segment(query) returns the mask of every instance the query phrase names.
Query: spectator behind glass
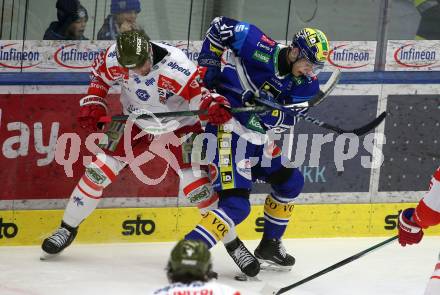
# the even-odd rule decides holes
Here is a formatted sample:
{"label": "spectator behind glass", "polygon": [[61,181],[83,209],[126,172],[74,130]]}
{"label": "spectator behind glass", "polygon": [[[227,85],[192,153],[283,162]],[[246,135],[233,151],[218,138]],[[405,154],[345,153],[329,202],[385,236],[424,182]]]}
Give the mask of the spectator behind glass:
{"label": "spectator behind glass", "polygon": [[99,31],[97,37],[98,40],[115,40],[118,34],[128,31],[140,29],[136,23],[136,19],[139,12],[141,11],[140,2],[139,0],[112,0],[111,5],[111,14],[107,16],[105,20],[103,25]]}
{"label": "spectator behind glass", "polygon": [[43,40],[89,40],[83,35],[88,19],[87,10],[82,6],[78,0],[58,0],[56,4],[58,21],[55,21],[50,24],[44,35]]}
{"label": "spectator behind glass", "polygon": [[439,40],[440,38],[440,27],[438,23],[440,15],[440,0],[413,0],[413,2],[420,14],[421,18],[416,37],[416,39]]}

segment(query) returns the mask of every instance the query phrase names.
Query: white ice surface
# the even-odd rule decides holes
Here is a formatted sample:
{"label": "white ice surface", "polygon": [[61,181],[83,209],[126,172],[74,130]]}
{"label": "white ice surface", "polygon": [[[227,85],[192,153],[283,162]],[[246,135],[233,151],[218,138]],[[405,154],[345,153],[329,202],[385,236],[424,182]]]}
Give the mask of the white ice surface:
{"label": "white ice surface", "polygon": [[[0,247],[0,295],[113,295],[120,294],[129,295],[148,294],[152,290],[168,284],[164,269],[170,250],[175,243],[149,243],[138,244],[72,245],[55,260],[43,262],[39,260],[40,251],[39,247]],[[296,288],[284,294],[309,295],[412,295],[423,294],[426,283],[432,272],[440,250],[440,237],[425,237],[420,244],[403,248],[395,242],[377,250],[359,259]],[[234,281],[233,277],[239,272],[222,245],[217,245],[213,250],[214,270],[219,273],[219,281],[237,287],[244,294],[257,294],[267,282],[278,288],[284,287],[386,239],[384,238],[348,238],[343,239],[295,239],[283,241],[287,249],[298,261],[290,273],[259,273],[260,282],[251,281],[245,282]],[[251,250],[257,246],[257,240],[244,242]]]}

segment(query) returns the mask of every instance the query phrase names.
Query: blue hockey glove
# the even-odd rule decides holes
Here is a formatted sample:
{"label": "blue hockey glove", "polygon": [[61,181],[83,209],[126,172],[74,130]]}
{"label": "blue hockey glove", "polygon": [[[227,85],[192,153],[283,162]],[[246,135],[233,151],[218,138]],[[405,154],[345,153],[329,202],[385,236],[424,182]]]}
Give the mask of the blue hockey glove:
{"label": "blue hockey glove", "polygon": [[[241,98],[243,105],[248,106],[255,106],[256,104],[255,100],[254,102],[254,98],[256,95],[250,90],[246,90],[242,93]],[[275,100],[273,96],[269,93],[263,90],[259,90],[258,92],[258,96],[262,99],[272,101],[274,102]]]}
{"label": "blue hockey glove", "polygon": [[213,89],[216,83],[216,81],[219,77],[221,73],[221,65],[220,60],[218,57],[209,55],[200,55],[198,59],[199,71],[201,77],[203,81],[205,87],[209,89]]}
{"label": "blue hockey glove", "polygon": [[242,94],[241,98],[243,106],[254,106],[255,104],[254,100],[253,99],[255,95],[251,90],[245,90]]}

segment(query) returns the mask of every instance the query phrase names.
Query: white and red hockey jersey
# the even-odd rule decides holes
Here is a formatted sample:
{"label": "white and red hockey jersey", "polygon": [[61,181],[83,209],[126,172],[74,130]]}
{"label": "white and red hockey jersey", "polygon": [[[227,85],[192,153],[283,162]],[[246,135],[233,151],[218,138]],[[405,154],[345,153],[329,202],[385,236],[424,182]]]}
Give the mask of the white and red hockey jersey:
{"label": "white and red hockey jersey", "polygon": [[[201,97],[201,88],[198,82],[199,78],[196,65],[191,61],[187,57],[180,49],[160,43],[151,43],[164,49],[169,53],[164,58],[155,64],[146,76],[140,76],[119,65],[116,55],[116,44],[112,45],[97,58],[92,67],[92,76],[88,91],[88,95],[94,95],[105,98],[111,86],[117,83],[121,86],[121,102],[124,115],[148,113],[155,113],[175,111],[198,110]],[[197,116],[185,117],[162,118],[158,124],[158,118],[145,120],[136,120],[135,124],[144,130],[162,126],[172,121],[180,123],[174,130],[180,127],[194,125],[198,120]]]}
{"label": "white and red hockey jersey", "polygon": [[159,295],[240,295],[241,293],[237,290],[225,285],[215,282],[201,282],[197,281],[189,284],[177,283],[172,284],[165,287],[157,290],[150,294]]}
{"label": "white and red hockey jersey", "polygon": [[[413,216],[414,221],[422,228],[428,228],[428,227],[440,224],[440,166],[432,177],[429,190],[420,201],[417,207]],[[435,268],[426,288],[424,295],[436,295],[440,294],[440,254],[439,258],[435,266]]]}
{"label": "white and red hockey jersey", "polygon": [[440,166],[432,177],[429,190],[420,201],[416,208],[415,213],[413,217],[414,220],[420,227],[425,228],[439,224],[440,224]]}

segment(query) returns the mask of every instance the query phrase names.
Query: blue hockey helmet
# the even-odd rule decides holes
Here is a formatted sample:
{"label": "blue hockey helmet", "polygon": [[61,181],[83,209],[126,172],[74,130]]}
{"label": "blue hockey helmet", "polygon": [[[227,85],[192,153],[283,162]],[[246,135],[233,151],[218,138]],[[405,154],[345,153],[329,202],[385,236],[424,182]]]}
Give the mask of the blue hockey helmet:
{"label": "blue hockey helmet", "polygon": [[329,43],[327,38],[325,34],[321,31],[317,29],[309,28],[305,28],[295,34],[292,41],[292,45],[300,49],[300,56],[305,58],[315,65],[323,67],[329,53]]}

